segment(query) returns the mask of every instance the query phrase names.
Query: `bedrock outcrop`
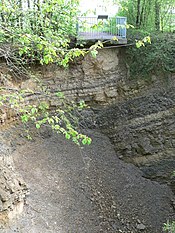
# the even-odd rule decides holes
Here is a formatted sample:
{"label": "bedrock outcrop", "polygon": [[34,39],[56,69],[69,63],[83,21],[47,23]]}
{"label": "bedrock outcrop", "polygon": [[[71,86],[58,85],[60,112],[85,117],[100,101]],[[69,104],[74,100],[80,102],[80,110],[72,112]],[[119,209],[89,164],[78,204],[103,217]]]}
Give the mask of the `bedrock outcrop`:
{"label": "bedrock outcrop", "polygon": [[[153,75],[147,79],[138,78],[132,79],[130,78],[128,66],[125,61],[125,49],[114,48],[100,50],[96,60],[90,56],[78,60],[67,69],[62,69],[55,65],[45,67],[37,66],[31,68],[32,78],[15,81],[10,73],[3,63],[1,67],[0,84],[8,89],[18,90],[23,89],[32,89],[34,94],[27,97],[27,101],[34,101],[39,98],[39,84],[54,93],[62,90],[67,98],[78,101],[83,98],[92,109],[85,113],[85,121],[88,120],[88,124],[98,128],[110,138],[116,152],[116,156],[125,161],[138,166],[142,170],[145,177],[162,182],[169,183],[174,190],[174,178],[172,174],[175,169],[175,86],[173,74],[168,77],[157,77]],[[11,211],[13,209],[25,199],[26,187],[14,170],[12,160],[10,156],[12,147],[7,146],[8,138],[3,136],[2,144],[1,148],[11,148],[0,150],[2,159],[0,163],[3,167],[2,172],[4,179],[0,188],[6,191],[6,196],[11,198],[6,198],[8,203],[0,202],[1,213],[6,213],[7,210]],[[16,118],[15,114],[10,112],[4,108],[0,110],[0,123],[7,124],[9,120]],[[50,99],[50,105],[53,107],[59,105],[59,98]],[[10,165],[7,163],[7,158],[11,160]],[[4,174],[10,174],[6,179]],[[5,182],[10,182],[3,187]],[[4,154],[8,151],[8,157]]]}
{"label": "bedrock outcrop", "polygon": [[[175,169],[175,162],[174,158],[175,152],[175,89],[174,73],[168,76],[158,76],[152,75],[147,78],[131,78],[129,72],[129,68],[126,62],[126,58],[125,49],[114,48],[110,49],[104,49],[100,51],[96,59],[89,56],[79,60],[68,69],[63,71],[54,66],[42,69],[38,68],[34,71],[42,80],[44,85],[48,86],[53,93],[58,90],[62,90],[68,98],[76,100],[84,99],[91,107],[93,114],[87,114],[85,118],[92,121],[92,125],[99,126],[103,133],[109,136],[114,146],[118,156],[125,161],[133,163],[141,168],[147,178],[154,179],[161,182],[168,182],[174,188],[174,178],[172,174]],[[50,105],[57,105],[57,101],[53,100]]]}
{"label": "bedrock outcrop", "polygon": [[[99,56],[95,59],[89,56],[85,57],[84,59],[80,59],[70,66],[69,69],[62,69],[55,65],[44,67],[39,66],[31,67],[30,72],[33,74],[27,79],[19,79],[12,74],[11,70],[3,61],[0,65],[0,86],[5,88],[1,90],[1,94],[6,94],[6,92],[15,91],[19,91],[22,89],[29,89],[33,91],[30,95],[26,97],[26,103],[35,103],[36,99],[40,98],[39,92],[41,91],[40,86],[44,87],[54,93],[62,90],[68,98],[76,100],[84,99],[87,103],[105,105],[115,100],[118,96],[116,85],[119,86],[125,76],[125,69],[120,59],[122,51],[117,49],[115,50],[107,49],[99,52]],[[15,149],[13,137],[12,135],[17,135],[13,130],[10,134],[8,130],[2,128],[8,126],[10,122],[15,121],[17,116],[15,111],[11,111],[4,105],[0,110],[0,140],[0,161],[0,217],[1,225],[9,224],[12,219],[22,212],[26,194],[28,191],[26,186],[23,180],[15,170],[11,153]],[[50,105],[53,106],[59,105],[59,98],[50,100]],[[21,137],[19,141],[23,141]]]}
{"label": "bedrock outcrop", "polygon": [[[168,77],[158,77],[153,75],[148,78],[139,78],[131,79],[129,72],[129,68],[126,62],[125,48],[106,48],[100,50],[96,59],[89,55],[74,62],[68,69],[62,69],[55,65],[47,66],[39,66],[31,67],[32,78],[15,82],[13,78],[3,65],[1,75],[1,85],[11,88],[22,89],[30,89],[34,91],[34,95],[31,94],[26,101],[35,100],[40,97],[38,91],[41,84],[54,95],[54,92],[63,91],[66,97],[72,100],[78,101],[82,99],[86,101],[94,112],[92,115],[88,113],[85,117],[89,121],[95,126],[99,125],[101,130],[110,137],[115,147],[117,154],[127,162],[131,162],[142,168],[146,177],[150,177],[153,179],[164,181],[168,179],[170,183],[174,183],[174,179],[172,173],[174,169],[175,122],[175,97],[174,93],[175,85],[173,74]],[[14,117],[12,113],[6,112],[6,109],[1,109],[0,118],[2,123]],[[58,97],[55,97],[50,100],[50,105],[54,107],[60,104]],[[39,84],[36,80],[40,80]]]}
{"label": "bedrock outcrop", "polygon": [[24,181],[20,175],[15,171],[14,166],[13,159],[11,153],[12,153],[14,148],[12,144],[12,137],[10,137],[10,134],[14,131],[4,131],[1,127],[0,138],[0,229],[3,227],[7,226],[12,223],[15,218],[19,218],[17,217],[22,213],[25,199],[26,195],[28,192],[28,190]]}
{"label": "bedrock outcrop", "polygon": [[175,89],[173,81],[172,79],[169,84],[165,86],[158,85],[157,89],[153,89],[139,96],[131,98],[127,100],[116,103],[109,107],[98,112],[97,122],[103,133],[109,136],[114,145],[114,147],[121,159],[139,166],[144,173],[145,177],[162,182],[168,182],[174,190],[174,178],[173,174],[175,167],[175,93]]}
{"label": "bedrock outcrop", "polygon": [[[96,59],[89,56],[79,60],[67,70],[61,71],[54,66],[35,70],[37,76],[41,78],[45,86],[49,86],[49,88],[53,93],[58,90],[62,90],[68,98],[76,100],[84,99],[90,106],[93,111],[93,115],[89,114],[84,117],[89,120],[91,117],[92,125],[99,126],[103,133],[109,136],[114,146],[118,156],[125,161],[130,162],[140,167],[144,173],[145,177],[162,182],[167,182],[174,188],[174,180],[173,173],[175,166],[175,162],[174,158],[175,152],[175,89],[174,73],[166,77],[163,75],[158,77],[152,74],[149,78],[131,78],[129,72],[129,68],[126,62],[126,58],[125,49],[114,48],[112,49],[104,49],[100,51]],[[57,101],[53,100],[50,105],[57,105]]]}

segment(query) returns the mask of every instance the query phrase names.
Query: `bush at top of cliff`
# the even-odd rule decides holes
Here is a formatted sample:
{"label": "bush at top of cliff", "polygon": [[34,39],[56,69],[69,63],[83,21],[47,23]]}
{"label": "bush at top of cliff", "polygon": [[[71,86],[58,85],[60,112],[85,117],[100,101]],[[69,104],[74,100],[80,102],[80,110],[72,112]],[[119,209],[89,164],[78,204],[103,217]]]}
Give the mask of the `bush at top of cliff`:
{"label": "bush at top of cliff", "polygon": [[76,57],[84,54],[83,50],[75,49],[69,50],[70,42],[70,37],[75,36],[76,34],[76,25],[78,9],[77,6],[79,1],[73,0],[47,0],[49,1],[32,0],[24,1],[26,0],[14,1],[5,0],[0,2],[0,22],[1,26],[0,31],[0,56],[5,58],[5,59],[9,65],[9,62],[24,64],[32,63],[37,61],[43,64],[56,63],[63,66],[67,65],[69,61]]}
{"label": "bush at top of cliff", "polygon": [[[147,77],[151,74],[166,74],[175,72],[175,33],[155,33],[157,34],[152,34],[150,35],[151,39],[151,44],[148,44],[143,47],[139,48],[135,46],[130,47],[127,51],[127,58],[130,69],[131,77],[141,76],[146,77]],[[148,33],[144,31],[134,30],[130,30],[128,34],[128,38],[129,42],[133,42],[133,41],[141,39],[147,35],[149,35]]]}

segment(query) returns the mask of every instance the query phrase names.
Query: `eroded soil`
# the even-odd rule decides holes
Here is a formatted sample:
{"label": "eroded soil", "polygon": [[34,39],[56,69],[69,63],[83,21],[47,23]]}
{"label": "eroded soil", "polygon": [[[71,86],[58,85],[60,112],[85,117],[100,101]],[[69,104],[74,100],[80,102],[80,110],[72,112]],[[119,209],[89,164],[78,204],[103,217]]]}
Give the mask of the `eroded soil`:
{"label": "eroded soil", "polygon": [[127,164],[118,159],[114,150],[108,138],[97,132],[90,131],[88,132],[93,139],[93,144],[81,149],[69,141],[67,141],[59,135],[53,135],[47,132],[43,132],[40,136],[35,137],[33,141],[23,141],[17,140],[16,150],[12,154],[15,162],[15,166],[17,170],[23,177],[30,189],[30,195],[28,196],[24,211],[20,219],[8,229],[1,230],[2,233],[10,233],[14,232],[27,233],[98,233],[103,232],[116,233],[120,232],[127,233],[135,233],[139,232],[150,233],[158,233],[163,232],[162,227],[166,220],[175,218],[172,202],[174,197],[169,187],[143,178],[141,173],[135,166]]}

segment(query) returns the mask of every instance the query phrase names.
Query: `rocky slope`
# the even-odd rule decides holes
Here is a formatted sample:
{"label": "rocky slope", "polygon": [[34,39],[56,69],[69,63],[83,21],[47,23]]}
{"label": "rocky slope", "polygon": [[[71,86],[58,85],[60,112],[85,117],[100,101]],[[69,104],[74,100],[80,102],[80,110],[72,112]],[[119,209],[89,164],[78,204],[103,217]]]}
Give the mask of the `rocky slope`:
{"label": "rocky slope", "polygon": [[4,226],[8,226],[11,221],[22,213],[25,199],[27,192],[28,194],[28,189],[25,183],[20,174],[15,171],[14,166],[12,154],[13,149],[14,149],[12,141],[13,136],[12,138],[10,135],[13,131],[12,132],[7,130],[7,131],[1,128],[0,137],[0,227]]}
{"label": "rocky slope", "polygon": [[143,172],[145,177],[162,182],[166,182],[170,184],[174,191],[174,181],[173,172],[175,169],[175,144],[174,146],[175,138],[175,92],[174,79],[169,80],[169,84],[165,83],[162,85],[158,84],[156,88],[152,89],[148,92],[143,92],[142,95],[137,96],[124,101],[119,102],[109,107],[98,112],[97,120],[98,124],[103,132],[110,137],[114,145],[116,151],[120,158],[130,163],[132,163],[140,167]]}
{"label": "rocky slope", "polygon": [[[55,65],[44,67],[32,67],[33,78],[15,81],[3,63],[1,67],[0,84],[8,89],[18,90],[29,88],[35,92],[27,98],[27,101],[35,101],[39,96],[37,79],[41,79],[42,85],[53,93],[64,90],[66,97],[77,101],[83,98],[91,107],[91,111],[85,111],[84,122],[92,127],[96,127],[109,137],[114,147],[115,153],[109,141],[101,135],[92,149],[97,158],[97,167],[92,164],[92,178],[88,169],[87,177],[91,177],[91,183],[87,190],[96,189],[101,193],[97,188],[99,184],[95,177],[105,180],[102,189],[105,194],[109,188],[116,201],[120,203],[121,207],[122,218],[117,218],[111,208],[105,202],[108,198],[108,194],[104,197],[98,197],[92,208],[97,208],[96,212],[92,212],[91,220],[102,215],[102,219],[109,219],[95,222],[87,219],[91,223],[84,223],[87,230],[89,225],[99,232],[101,224],[104,233],[108,226],[112,233],[121,228],[122,232],[139,232],[137,225],[144,228],[142,232],[161,232],[163,222],[172,217],[173,213],[172,205],[173,201],[173,195],[167,187],[143,178],[143,176],[162,183],[168,183],[174,192],[174,178],[172,174],[175,169],[174,155],[175,129],[175,91],[175,84],[173,74],[167,78],[152,76],[148,79],[137,79],[131,80],[125,60],[125,50],[116,48],[100,50],[97,59],[88,56],[83,59],[78,60],[66,70],[62,70]],[[50,151],[55,150],[49,147],[46,141],[39,140],[36,145],[32,143],[25,152],[25,146],[20,152],[20,147],[14,144],[14,137],[18,138],[18,144],[24,143],[23,138],[16,134],[15,131],[2,130],[1,138],[0,163],[2,178],[0,189],[5,191],[5,200],[2,192],[0,205],[1,219],[10,219],[21,211],[27,190],[26,185],[16,173],[13,168],[12,152],[16,147],[16,162],[19,172],[25,167],[24,176],[31,186],[32,192],[39,188],[34,182],[37,174],[33,177],[29,175],[28,164],[31,171],[35,163],[34,159],[29,162],[28,155],[36,147],[35,156],[45,153],[38,144],[47,145]],[[8,125],[9,120],[15,120],[16,114],[2,107],[0,113],[0,121],[2,125]],[[85,205],[82,216],[78,212],[77,218],[83,223],[87,213],[91,211]],[[59,161],[69,170],[68,160],[68,155],[71,151],[70,146],[66,144],[64,149],[69,148],[66,157],[68,161],[63,162],[61,156]],[[87,156],[82,158],[88,165],[90,161],[96,162],[87,148]],[[26,226],[20,225],[26,231],[31,223],[31,215],[28,219],[23,221]],[[59,104],[59,99],[52,99],[49,104],[53,107]],[[106,215],[99,213],[105,204],[108,209]],[[41,182],[42,168],[37,167],[39,177],[37,182]],[[32,229],[36,233],[41,231],[41,226],[37,226]],[[118,159],[138,166],[142,172],[133,166],[122,162]],[[50,228],[50,232],[59,232],[59,227]],[[38,190],[36,192],[36,202],[40,206]],[[150,209],[157,201],[158,215],[155,208]],[[77,209],[82,207],[73,205],[75,216]],[[37,222],[42,222],[40,216],[35,216]],[[48,195],[41,197],[44,203],[44,198],[49,201]],[[54,147],[58,149],[55,142],[56,139],[52,138]],[[44,187],[50,184],[47,178],[46,185],[41,188],[43,193]],[[61,149],[65,143],[59,138],[60,141]],[[136,193],[138,193],[140,200],[137,204]],[[86,184],[87,180],[83,177],[81,182]],[[52,163],[50,169],[57,170]],[[102,147],[102,152],[99,144],[104,140]],[[25,161],[20,155],[26,154]],[[45,154],[46,161],[51,155]],[[87,191],[87,195],[91,196],[91,191]],[[125,221],[123,212],[127,212]],[[59,178],[59,174],[54,172],[55,176]],[[102,153],[104,160],[99,159]],[[103,175],[100,166],[105,170]],[[69,192],[70,194],[73,186],[70,186]],[[46,220],[52,218],[45,215]],[[74,219],[68,224],[74,224]],[[61,232],[66,232],[64,226]],[[111,152],[113,158],[108,157]],[[80,162],[71,160],[75,164]],[[71,194],[67,198],[72,200]],[[24,213],[24,220],[28,215]],[[163,214],[162,209],[167,210]],[[111,227],[114,221],[114,229]],[[80,181],[76,180],[75,185]],[[90,203],[86,199],[85,203]],[[45,205],[42,212],[44,214]],[[130,196],[129,192],[134,193]]]}
{"label": "rocky slope", "polygon": [[153,182],[142,177],[142,173],[135,166],[124,163],[117,156],[108,138],[99,133],[92,131],[85,132],[93,138],[93,142],[91,146],[81,149],[58,135],[54,135],[46,129],[36,136],[32,142],[26,141],[21,144],[18,137],[13,142],[17,149],[12,153],[17,171],[22,175],[27,182],[31,193],[28,198],[22,217],[7,230],[1,230],[2,233],[23,232],[35,233],[48,232],[57,233],[80,232],[87,233],[112,232],[135,233],[139,232],[150,233],[158,233],[163,232],[162,227],[165,222],[174,218],[173,201],[174,196],[170,189],[165,185],[161,185],[157,182]]}

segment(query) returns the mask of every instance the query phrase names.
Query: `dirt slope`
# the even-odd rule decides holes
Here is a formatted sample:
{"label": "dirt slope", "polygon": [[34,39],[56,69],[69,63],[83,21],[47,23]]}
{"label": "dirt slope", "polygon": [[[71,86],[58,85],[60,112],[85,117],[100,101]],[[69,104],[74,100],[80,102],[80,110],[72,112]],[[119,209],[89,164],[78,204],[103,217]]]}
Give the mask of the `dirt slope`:
{"label": "dirt slope", "polygon": [[10,233],[14,232],[27,233],[98,233],[103,232],[116,233],[120,232],[127,233],[135,233],[139,232],[150,233],[158,233],[162,232],[162,225],[168,219],[175,218],[172,205],[173,195],[171,191],[168,187],[146,179],[142,177],[142,173],[138,169],[132,165],[126,164],[118,159],[109,140],[98,132],[88,132],[93,138],[93,144],[81,150],[71,142],[67,141],[58,135],[51,135],[44,131],[40,137],[36,137],[33,142],[25,142],[24,145],[18,145],[16,150],[13,153],[16,168],[24,178],[30,188],[30,192],[23,215],[11,229],[1,230],[2,233]]}

